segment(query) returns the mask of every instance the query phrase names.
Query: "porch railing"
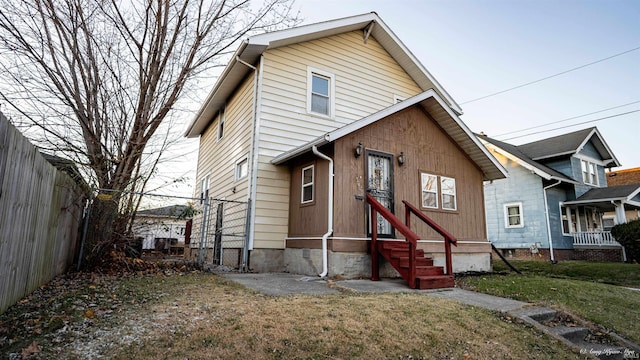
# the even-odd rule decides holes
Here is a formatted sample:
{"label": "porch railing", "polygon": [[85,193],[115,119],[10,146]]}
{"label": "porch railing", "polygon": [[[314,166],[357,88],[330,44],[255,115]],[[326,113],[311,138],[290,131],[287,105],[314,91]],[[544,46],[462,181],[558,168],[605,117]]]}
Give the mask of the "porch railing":
{"label": "porch railing", "polygon": [[410,221],[412,213],[438,233],[444,237],[445,256],[446,266],[446,273],[449,275],[453,275],[451,245],[457,246],[457,239],[445,229],[428,217],[407,201],[403,200],[405,207],[405,220],[407,227],[411,228],[411,224]]}
{"label": "porch railing", "polygon": [[573,233],[573,246],[621,246],[615,239],[612,235],[610,231],[594,231],[592,232],[579,232]]}

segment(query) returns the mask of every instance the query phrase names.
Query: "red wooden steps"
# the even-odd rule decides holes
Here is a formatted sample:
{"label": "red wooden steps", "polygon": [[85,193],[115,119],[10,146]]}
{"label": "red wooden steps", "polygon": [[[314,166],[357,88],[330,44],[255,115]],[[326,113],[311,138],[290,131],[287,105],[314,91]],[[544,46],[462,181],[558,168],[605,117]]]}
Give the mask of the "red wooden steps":
{"label": "red wooden steps", "polygon": [[429,289],[450,288],[454,287],[455,284],[453,275],[440,275],[436,276],[416,276],[417,282],[416,287],[419,289]]}
{"label": "red wooden steps", "polygon": [[[420,249],[416,249],[416,256],[415,260],[416,268],[415,278],[416,288],[421,289],[433,289],[454,287],[454,279],[452,275],[444,274],[444,266],[433,266],[433,259],[424,257],[424,250]],[[409,244],[405,242],[391,241],[380,241],[378,244],[378,251],[400,274],[409,283]]]}

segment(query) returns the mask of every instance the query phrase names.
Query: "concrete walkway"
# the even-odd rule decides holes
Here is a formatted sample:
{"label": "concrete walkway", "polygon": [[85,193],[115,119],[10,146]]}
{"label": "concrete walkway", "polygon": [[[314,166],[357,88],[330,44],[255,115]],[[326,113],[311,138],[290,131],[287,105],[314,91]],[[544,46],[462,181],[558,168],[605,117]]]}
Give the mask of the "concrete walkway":
{"label": "concrete walkway", "polygon": [[624,346],[616,345],[594,344],[583,341],[590,330],[584,327],[547,326],[548,322],[558,317],[558,313],[550,308],[534,306],[528,303],[456,288],[433,290],[415,290],[409,288],[403,279],[384,279],[380,281],[362,280],[324,280],[317,277],[283,273],[246,273],[216,272],[216,274],[262,293],[275,296],[299,294],[333,294],[348,291],[375,293],[390,292],[415,293],[452,300],[465,304],[494,311],[506,313],[531,325],[584,355],[586,350],[593,357],[604,359],[623,359],[640,355],[640,346],[622,338],[615,334],[609,334]]}
{"label": "concrete walkway", "polygon": [[324,280],[317,277],[283,273],[234,273],[217,272],[217,274],[249,288],[270,295],[313,294],[328,294],[346,291],[367,292],[371,293],[380,292],[395,292],[427,294],[432,296],[454,300],[462,303],[496,311],[506,312],[525,307],[527,303],[460,289],[459,288],[435,290],[417,290],[409,288],[403,279],[384,279],[380,281],[372,281],[367,279],[347,280]]}

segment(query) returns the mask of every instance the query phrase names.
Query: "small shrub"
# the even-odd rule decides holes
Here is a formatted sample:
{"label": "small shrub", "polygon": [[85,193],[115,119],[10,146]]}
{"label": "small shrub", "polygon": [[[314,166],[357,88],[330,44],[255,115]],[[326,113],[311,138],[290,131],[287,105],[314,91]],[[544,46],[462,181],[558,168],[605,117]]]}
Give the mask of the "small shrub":
{"label": "small shrub", "polygon": [[614,226],[611,230],[612,234],[620,244],[624,246],[626,251],[628,261],[631,262],[635,261],[640,263],[640,219]]}

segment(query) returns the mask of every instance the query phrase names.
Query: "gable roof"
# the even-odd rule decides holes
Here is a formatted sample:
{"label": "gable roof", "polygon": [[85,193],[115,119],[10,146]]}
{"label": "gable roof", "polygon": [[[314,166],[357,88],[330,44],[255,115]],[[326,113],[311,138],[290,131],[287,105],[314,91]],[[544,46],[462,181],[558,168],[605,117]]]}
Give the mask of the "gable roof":
{"label": "gable roof", "polygon": [[246,64],[254,65],[266,50],[317,39],[357,30],[364,30],[365,36],[372,35],[383,48],[388,52],[419,86],[423,90],[427,90],[433,87],[441,94],[452,109],[459,114],[463,114],[461,108],[419,61],[388,27],[375,12],[364,14],[307,25],[263,34],[252,36],[243,41],[218,79],[185,133],[185,137],[196,137],[200,135],[220,109],[224,106],[225,102],[247,74],[252,71]]}
{"label": "gable roof", "polygon": [[598,152],[607,167],[621,166],[599,132],[596,127],[593,127],[557,136],[517,146],[521,151],[526,154],[533,160],[537,161],[562,156],[569,156],[581,151],[584,146],[590,141]]}
{"label": "gable roof", "polygon": [[275,157],[271,162],[276,165],[282,164],[298,156],[308,152],[315,146],[325,145],[396,113],[412,106],[420,106],[431,115],[433,119],[458,145],[483,172],[485,181],[508,177],[507,172],[504,168],[488,151],[459,118],[456,114],[433,89],[431,89],[361,119],[357,121],[325,134],[309,142]]}
{"label": "gable roof", "polygon": [[479,135],[479,138],[486,144],[490,144],[489,147],[510,159],[541,177],[547,180],[558,180],[573,184],[579,184],[578,182],[567,176],[543,164],[533,160],[530,156],[522,151],[519,146],[512,145],[489,137],[485,135]]}

